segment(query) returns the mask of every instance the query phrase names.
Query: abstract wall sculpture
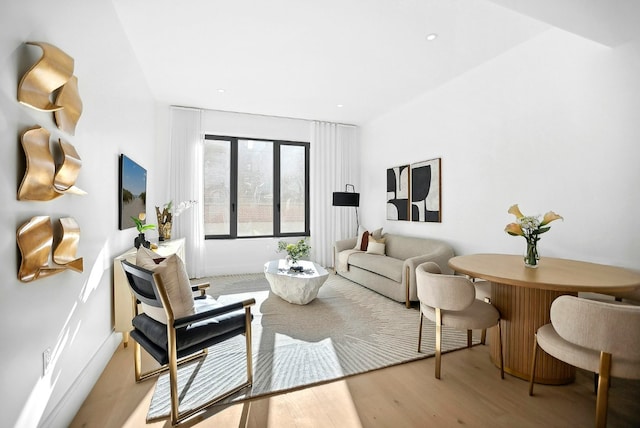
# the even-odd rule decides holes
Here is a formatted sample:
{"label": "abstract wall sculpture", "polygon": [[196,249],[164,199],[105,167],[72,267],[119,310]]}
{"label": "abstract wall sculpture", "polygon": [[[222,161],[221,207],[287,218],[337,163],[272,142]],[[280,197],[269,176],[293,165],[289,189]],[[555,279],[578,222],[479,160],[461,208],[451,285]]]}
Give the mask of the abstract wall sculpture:
{"label": "abstract wall sculpture", "polygon": [[80,272],[83,272],[83,258],[76,258],[78,244],[80,236],[80,229],[75,219],[68,217],[59,219],[59,226],[55,236],[55,244],[53,252],[53,260],[56,264],[65,266],[70,269]]}
{"label": "abstract wall sculpture", "polygon": [[409,220],[409,192],[410,186],[409,165],[396,167],[387,169],[387,220]]}
{"label": "abstract wall sculpture", "polygon": [[68,82],[61,88],[56,99],[56,104],[62,106],[63,109],[54,111],[55,120],[59,129],[71,135],[75,135],[75,128],[82,112],[82,102],[79,95],[78,89],[77,76],[72,76]]}
{"label": "abstract wall sculpture", "polygon": [[45,201],[54,199],[65,193],[70,193],[82,195],[87,193],[75,187],[75,182],[80,171],[81,165],[81,160],[73,145],[59,140],[59,146],[62,156],[62,164],[55,165],[50,149],[49,141],[50,133],[41,127],[37,127],[28,130],[23,134],[21,140],[26,159],[26,167],[25,174],[18,190],[18,200]]}
{"label": "abstract wall sculpture", "polygon": [[[18,273],[18,279],[23,282],[29,282],[41,278],[53,275],[69,269],[79,272],[83,272],[83,259],[76,257],[80,231],[76,221],[72,218],[63,218],[59,220],[59,230],[54,241],[53,228],[49,216],[38,216],[32,218],[26,223],[19,227],[16,234],[17,242],[21,255],[21,261]],[[53,253],[53,264],[49,259]]]}
{"label": "abstract wall sculpture", "polygon": [[[18,100],[23,104],[41,111],[54,112],[54,117],[58,128],[74,136],[76,126],[82,111],[82,103],[79,95],[77,78],[73,76],[74,60],[64,52],[51,44],[40,42],[26,42],[30,45],[39,46],[43,52],[42,56],[23,76],[18,87]],[[54,104],[52,100],[53,92],[59,89]]]}
{"label": "abstract wall sculpture", "polygon": [[441,158],[411,164],[411,220],[415,222],[441,222],[441,212],[440,189],[441,185],[440,170],[440,164]]}
{"label": "abstract wall sculpture", "polygon": [[18,99],[21,103],[42,111],[56,111],[64,107],[51,102],[51,94],[57,89],[67,83],[73,74],[74,66],[74,60],[60,49],[48,43],[36,42],[27,42],[27,44],[41,47],[44,55],[25,73],[20,82],[18,88]]}

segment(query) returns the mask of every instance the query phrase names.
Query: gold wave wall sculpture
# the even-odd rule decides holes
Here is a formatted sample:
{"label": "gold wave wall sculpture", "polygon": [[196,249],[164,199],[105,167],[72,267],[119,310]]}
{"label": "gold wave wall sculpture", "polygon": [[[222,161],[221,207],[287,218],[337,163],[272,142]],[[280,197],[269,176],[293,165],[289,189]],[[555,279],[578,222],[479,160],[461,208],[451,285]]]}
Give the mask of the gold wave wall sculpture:
{"label": "gold wave wall sculpture", "polygon": [[75,129],[82,112],[82,102],[78,90],[78,81],[76,76],[72,76],[69,80],[60,90],[56,99],[56,104],[62,106],[63,109],[54,111],[55,120],[59,129],[71,135],[75,135]]}
{"label": "gold wave wall sculpture", "polygon": [[65,193],[83,195],[87,193],[76,187],[75,183],[81,168],[81,160],[74,146],[59,139],[59,147],[62,154],[62,163],[58,165],[54,163],[49,144],[50,133],[45,128],[37,127],[28,130],[23,133],[21,141],[26,158],[26,168],[24,176],[18,190],[18,200],[47,201],[54,199]]}
{"label": "gold wave wall sculpture", "polygon": [[18,88],[18,101],[37,110],[50,112],[62,109],[64,106],[58,105],[51,102],[51,95],[54,91],[67,83],[73,74],[74,66],[74,59],[58,48],[50,44],[41,42],[27,42],[27,44],[37,46],[41,48],[43,52],[42,57],[25,73],[20,82]]}
{"label": "gold wave wall sculpture", "polygon": [[70,217],[58,219],[60,227],[54,241],[53,260],[56,264],[65,266],[69,269],[79,272],[83,272],[83,259],[76,256],[80,235],[80,230],[76,220]]}
{"label": "gold wave wall sculpture", "polygon": [[[49,216],[37,216],[32,218],[26,223],[19,227],[16,234],[17,242],[21,255],[21,261],[18,273],[18,279],[23,282],[28,282],[56,274],[69,269],[79,272],[83,272],[83,259],[76,256],[79,239],[80,230],[74,218],[63,218],[59,220],[60,229],[56,236],[56,240],[54,244],[53,228]],[[49,262],[53,248],[53,263]]]}
{"label": "gold wave wall sculpture", "polygon": [[[25,73],[18,86],[18,100],[23,104],[41,111],[54,112],[54,118],[58,128],[74,136],[77,124],[82,113],[82,102],[79,94],[77,77],[73,75],[74,67],[74,59],[55,46],[41,42],[27,42],[27,44],[40,47],[43,53],[41,58]],[[55,90],[58,90],[54,103],[50,100]]]}

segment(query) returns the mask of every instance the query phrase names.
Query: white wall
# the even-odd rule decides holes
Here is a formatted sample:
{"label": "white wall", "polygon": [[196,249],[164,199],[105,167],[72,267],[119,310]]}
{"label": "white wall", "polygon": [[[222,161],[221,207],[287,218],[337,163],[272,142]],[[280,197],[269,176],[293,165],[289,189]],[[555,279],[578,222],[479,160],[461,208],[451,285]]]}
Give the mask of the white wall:
{"label": "white wall", "polygon": [[[204,110],[202,117],[202,129],[204,134],[286,140],[291,141],[310,141],[310,121],[218,111]],[[277,243],[281,238],[245,238],[232,240],[205,240],[205,260],[207,260],[207,275],[244,273],[253,272],[262,272],[264,263],[269,260],[280,257],[277,253]]]}
{"label": "white wall", "polygon": [[[148,193],[150,200],[157,198],[154,142],[155,120],[154,102],[109,0],[82,1],[78,0],[25,0],[18,2],[3,2],[0,19],[0,157],[2,176],[0,211],[3,240],[0,246],[0,266],[3,276],[0,286],[0,344],[0,413],[3,426],[67,426],[110,357],[118,342],[111,328],[112,258],[132,246],[136,229],[118,231],[118,155],[123,152],[148,169]],[[24,41],[43,41],[57,46],[75,59],[75,71],[84,108],[74,137],[58,132],[50,114],[36,111],[18,103],[16,96],[18,83],[22,75],[41,54],[39,48],[25,45]],[[25,160],[20,144],[20,135],[27,129],[39,124],[52,132],[51,142],[61,137],[75,146],[84,164],[76,185],[89,193],[85,196],[66,195],[50,202],[16,201],[16,193],[24,172]],[[78,255],[84,258],[84,273],[65,272],[29,283],[18,282],[17,275],[20,255],[15,240],[16,229],[35,215],[47,215],[56,220],[61,217],[73,216],[79,224],[81,231]],[[48,347],[53,350],[53,362],[48,375],[43,375],[42,352]]]}
{"label": "white wall", "polygon": [[[502,229],[514,218],[506,212],[510,205],[518,202],[524,214],[533,215],[553,210],[565,217],[564,222],[556,221],[540,241],[540,255],[583,260],[639,268],[640,241],[636,225],[640,209],[637,187],[640,182],[640,128],[637,123],[640,116],[640,68],[638,41],[612,49],[556,29],[552,29],[362,127],[362,181],[361,210],[364,225],[371,229],[383,225],[385,230],[409,235],[436,237],[452,243],[457,254],[492,252],[522,254],[525,246],[524,238],[508,236]],[[442,157],[442,224],[387,221],[385,208],[386,168]]]}

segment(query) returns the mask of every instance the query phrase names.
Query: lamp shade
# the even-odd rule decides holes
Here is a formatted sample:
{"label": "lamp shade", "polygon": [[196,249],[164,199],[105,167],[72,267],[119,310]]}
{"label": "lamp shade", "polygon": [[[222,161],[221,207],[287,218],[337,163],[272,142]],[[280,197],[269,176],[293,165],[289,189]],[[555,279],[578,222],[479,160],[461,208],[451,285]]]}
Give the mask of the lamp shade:
{"label": "lamp shade", "polygon": [[359,207],[359,193],[351,192],[333,192],[333,206],[338,206]]}

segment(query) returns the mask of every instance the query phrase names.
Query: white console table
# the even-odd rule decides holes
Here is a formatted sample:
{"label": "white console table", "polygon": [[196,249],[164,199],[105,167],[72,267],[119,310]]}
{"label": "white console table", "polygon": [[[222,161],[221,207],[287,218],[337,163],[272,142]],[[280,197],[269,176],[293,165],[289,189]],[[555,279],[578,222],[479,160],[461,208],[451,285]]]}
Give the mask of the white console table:
{"label": "white console table", "polygon": [[[124,347],[128,345],[129,333],[132,329],[133,307],[132,295],[124,272],[120,261],[125,260],[135,263],[137,249],[132,248],[123,254],[118,256],[114,259],[113,290],[113,302],[114,330],[123,334]],[[153,250],[162,257],[166,257],[172,254],[177,254],[184,262],[185,258],[185,238],[180,238],[167,241],[158,242],[158,248]]]}

